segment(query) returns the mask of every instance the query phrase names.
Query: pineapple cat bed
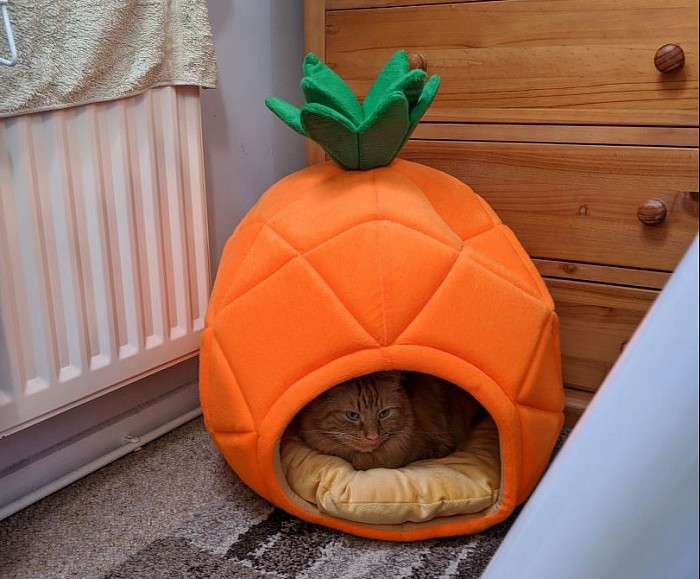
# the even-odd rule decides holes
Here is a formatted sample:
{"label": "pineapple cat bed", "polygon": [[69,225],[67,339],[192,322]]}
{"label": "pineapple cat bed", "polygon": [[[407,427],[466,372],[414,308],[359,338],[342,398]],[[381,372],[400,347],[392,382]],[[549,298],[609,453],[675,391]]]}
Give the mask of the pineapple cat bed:
{"label": "pineapple cat bed", "polygon": [[[305,59],[302,86],[308,103],[300,110],[274,99],[267,105],[290,126],[321,143],[334,162],[316,164],[288,176],[271,187],[240,223],[225,246],[212,292],[200,351],[200,395],[206,426],[225,459],[246,484],[274,504],[302,519],[365,537],[404,541],[478,532],[507,518],[529,495],[545,469],[564,419],[557,319],[548,290],[521,245],[485,201],[463,183],[440,171],[395,157],[435,95],[438,81],[419,70],[409,71],[406,53],[398,52],[387,64],[361,105],[339,77],[311,55]],[[495,475],[489,467],[465,476],[486,478],[493,495],[474,510],[483,493],[457,499],[469,508],[430,507],[444,498],[449,482],[437,485],[434,473],[461,474],[438,462],[426,465],[413,464],[389,474],[398,498],[394,512],[384,499],[362,505],[362,520],[356,520],[358,491],[367,492],[366,485],[342,487],[338,504],[330,509],[316,489],[294,483],[300,473],[315,471],[311,459],[282,457],[280,448],[289,449],[284,433],[295,415],[309,402],[338,383],[364,374],[394,368],[436,375],[468,391],[487,411],[494,427],[487,456],[499,458]],[[406,475],[415,489],[430,486],[428,492],[408,495],[417,510],[407,515],[400,490]],[[357,481],[388,475],[375,469],[354,475]],[[322,484],[349,473],[326,468]],[[458,451],[444,460],[459,462]]]}

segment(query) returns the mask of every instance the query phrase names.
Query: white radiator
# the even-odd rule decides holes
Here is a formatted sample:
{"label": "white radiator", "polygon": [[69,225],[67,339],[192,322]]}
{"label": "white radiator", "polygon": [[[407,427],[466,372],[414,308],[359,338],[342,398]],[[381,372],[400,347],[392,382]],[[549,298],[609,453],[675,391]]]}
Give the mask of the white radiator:
{"label": "white radiator", "polygon": [[3,327],[0,331],[0,348],[4,348],[9,370],[0,376],[0,435],[10,433],[197,353],[209,289],[209,265],[199,100],[199,89],[191,87],[162,87],[134,97],[58,111],[0,119],[0,299]]}

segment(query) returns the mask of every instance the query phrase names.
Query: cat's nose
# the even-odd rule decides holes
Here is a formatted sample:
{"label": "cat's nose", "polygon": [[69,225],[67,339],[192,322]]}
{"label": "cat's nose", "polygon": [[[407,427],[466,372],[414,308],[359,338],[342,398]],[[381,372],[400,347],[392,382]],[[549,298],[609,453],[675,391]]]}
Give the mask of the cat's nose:
{"label": "cat's nose", "polygon": [[368,441],[372,442],[375,442],[379,437],[379,433],[377,432],[367,432],[365,433],[365,437]]}

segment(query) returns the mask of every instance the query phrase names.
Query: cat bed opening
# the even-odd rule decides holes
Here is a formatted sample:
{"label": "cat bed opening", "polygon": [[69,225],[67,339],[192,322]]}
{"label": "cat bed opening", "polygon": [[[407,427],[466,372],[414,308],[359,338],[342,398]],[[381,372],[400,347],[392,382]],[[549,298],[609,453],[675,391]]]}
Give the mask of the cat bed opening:
{"label": "cat bed opening", "polygon": [[[527,498],[545,469],[563,422],[563,400],[557,315],[544,282],[519,242],[483,199],[458,179],[424,165],[390,157],[367,167],[367,160],[381,156],[386,147],[366,146],[369,136],[405,139],[418,121],[411,108],[427,108],[411,71],[405,84],[390,83],[387,105],[394,126],[408,110],[408,119],[398,132],[374,125],[376,113],[356,130],[349,121],[341,126],[343,138],[330,137],[332,162],[313,165],[279,181],[265,193],[237,227],[223,250],[206,317],[200,352],[200,395],[206,426],[225,459],[245,483],[275,505],[307,521],[372,538],[404,541],[478,532],[505,519]],[[322,511],[289,487],[280,452],[284,432],[301,409],[332,386],[357,376],[397,368],[438,376],[467,390],[486,410],[497,430],[500,470],[496,502],[481,511],[400,522],[380,516],[363,523]],[[338,125],[327,107],[349,101],[344,97],[301,113],[282,107],[292,126],[321,134]],[[314,58],[305,63],[313,82],[336,83]],[[392,61],[388,75],[407,69],[407,57],[399,54],[398,63]],[[413,87],[405,101],[396,88]],[[376,94],[370,101],[380,109],[385,106]],[[309,92],[326,99],[327,89]],[[358,103],[351,116],[363,113]]]}
{"label": "cat bed opening", "polygon": [[[413,413],[420,410],[421,399],[405,406],[402,400],[392,408],[398,417],[378,438],[376,450],[370,449],[369,454],[378,453],[375,464],[353,462],[353,455],[366,456],[363,451],[355,451],[348,439],[357,439],[364,445],[367,427],[343,416],[344,407],[356,408],[360,402],[359,397],[337,397],[311,409],[311,418],[297,417],[283,435],[280,447],[281,463],[290,492],[307,502],[309,510],[358,523],[390,525],[427,522],[436,517],[483,514],[497,502],[500,488],[500,453],[497,428],[492,419],[474,402],[461,413],[456,407],[465,400],[453,398],[424,412],[424,421],[414,424]],[[448,414],[453,423],[463,419],[462,424],[454,424],[449,448],[441,446],[424,433],[427,424],[434,422],[433,431],[440,436],[445,428],[441,413]],[[430,387],[418,377],[415,387]],[[395,441],[394,447],[381,454],[384,447]],[[319,436],[324,444],[316,443]],[[338,457],[339,445],[343,452]]]}

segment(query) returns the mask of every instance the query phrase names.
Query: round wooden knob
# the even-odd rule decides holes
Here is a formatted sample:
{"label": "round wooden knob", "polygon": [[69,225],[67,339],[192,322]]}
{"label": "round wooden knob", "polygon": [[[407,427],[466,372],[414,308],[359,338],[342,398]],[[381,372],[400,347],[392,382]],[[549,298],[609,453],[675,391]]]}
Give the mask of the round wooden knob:
{"label": "round wooden knob", "polygon": [[640,204],[637,210],[637,217],[644,225],[657,225],[662,223],[665,221],[667,214],[667,208],[664,202],[659,199],[649,199]]}
{"label": "round wooden knob", "polygon": [[427,72],[427,60],[423,54],[411,52],[408,55],[408,59],[409,69],[420,69]]}
{"label": "round wooden knob", "polygon": [[657,50],[654,60],[655,67],[662,73],[670,73],[682,69],[685,62],[685,57],[683,49],[679,46],[675,44],[666,44]]}

